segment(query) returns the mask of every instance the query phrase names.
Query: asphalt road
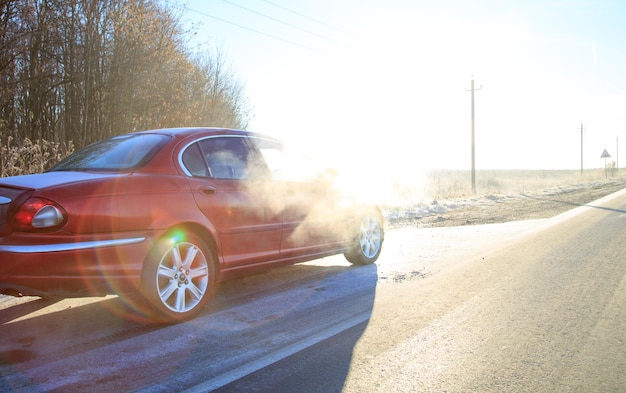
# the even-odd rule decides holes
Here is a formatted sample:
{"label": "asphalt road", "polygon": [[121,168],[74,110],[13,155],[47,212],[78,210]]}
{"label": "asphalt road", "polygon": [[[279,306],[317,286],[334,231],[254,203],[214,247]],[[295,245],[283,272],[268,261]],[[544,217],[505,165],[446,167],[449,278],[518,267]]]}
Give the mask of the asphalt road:
{"label": "asphalt road", "polygon": [[[462,255],[450,258],[444,268],[419,280],[411,280],[399,283],[391,281],[378,286],[372,314],[366,328],[347,332],[226,386],[220,392],[249,391],[450,392],[626,392],[626,264],[626,193],[621,193],[577,209],[552,220],[539,221],[496,249],[479,253],[471,257]],[[335,362],[332,353],[352,352],[351,366],[347,377],[333,371]],[[344,385],[330,383],[345,378]]]}
{"label": "asphalt road", "polygon": [[626,191],[576,209],[554,219],[471,227],[407,229],[390,232],[378,265],[354,268],[338,257],[279,269],[226,283],[205,313],[190,323],[159,327],[127,318],[134,315],[115,297],[62,300],[53,302],[30,298],[18,299],[0,297],[0,391],[89,391],[204,392],[208,391],[431,392],[455,391],[482,392],[624,391],[626,384],[626,263],[622,254],[626,243]]}
{"label": "asphalt road", "polygon": [[[349,376],[345,391],[361,391],[375,385],[373,391],[564,392],[620,392],[626,389],[626,261],[624,254],[626,243],[626,195],[621,191],[619,196],[592,203],[549,221],[497,251],[486,253],[439,274],[436,279],[404,286],[390,297],[379,296],[369,326],[355,350],[354,374]],[[391,306],[405,310],[401,315],[390,311]],[[386,327],[395,327],[395,332],[386,331]],[[392,337],[391,342],[385,343],[384,337]]]}

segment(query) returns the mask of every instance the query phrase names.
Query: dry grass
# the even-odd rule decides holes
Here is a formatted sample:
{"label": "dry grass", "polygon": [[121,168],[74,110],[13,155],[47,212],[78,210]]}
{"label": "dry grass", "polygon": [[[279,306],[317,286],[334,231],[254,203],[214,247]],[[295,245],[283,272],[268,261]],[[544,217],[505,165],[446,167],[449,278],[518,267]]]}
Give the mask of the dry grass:
{"label": "dry grass", "polygon": [[42,140],[33,141],[26,139],[21,143],[16,143],[10,136],[8,139],[0,145],[0,177],[5,177],[37,173],[41,173],[74,151],[74,147],[71,141],[68,145]]}
{"label": "dry grass", "polygon": [[[607,175],[609,179],[619,177],[620,173],[613,167],[606,175],[604,169],[588,169],[581,175],[580,170],[485,170],[476,172],[476,195],[514,195],[548,189],[558,188],[580,184],[604,181]],[[458,170],[434,170],[412,179],[407,179],[393,183],[393,197],[387,200],[388,205],[397,206],[473,196],[471,184],[471,172]]]}
{"label": "dry grass", "polygon": [[[543,189],[596,181],[605,179],[605,171],[598,169],[584,171],[582,175],[579,170],[489,170],[476,172],[476,192],[481,195],[494,194],[516,194]],[[432,173],[428,193],[435,198],[447,198],[471,195],[471,175],[469,171],[438,171]],[[616,173],[611,173],[612,177]]]}

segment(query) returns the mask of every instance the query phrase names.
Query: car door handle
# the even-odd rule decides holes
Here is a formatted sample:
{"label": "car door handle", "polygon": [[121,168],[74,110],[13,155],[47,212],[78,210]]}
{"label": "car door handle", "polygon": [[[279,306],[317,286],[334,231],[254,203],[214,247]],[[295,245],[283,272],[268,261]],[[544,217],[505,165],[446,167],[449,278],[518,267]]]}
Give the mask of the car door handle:
{"label": "car door handle", "polygon": [[211,187],[204,187],[200,189],[203,193],[207,195],[211,195],[215,194],[216,190],[215,188]]}

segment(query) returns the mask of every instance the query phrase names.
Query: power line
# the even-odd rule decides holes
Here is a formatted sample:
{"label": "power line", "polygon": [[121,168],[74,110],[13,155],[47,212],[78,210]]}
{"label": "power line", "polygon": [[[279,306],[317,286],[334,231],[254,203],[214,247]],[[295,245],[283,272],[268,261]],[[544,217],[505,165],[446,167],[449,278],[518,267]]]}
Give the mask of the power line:
{"label": "power line", "polygon": [[266,14],[265,14],[235,3],[231,1],[227,0],[221,0],[224,2],[231,5],[242,9],[249,12],[263,17],[274,21],[297,30],[310,34],[326,40],[343,46],[347,46],[346,44],[320,34],[313,32],[309,30],[290,23],[284,21]]}
{"label": "power line", "polygon": [[268,0],[263,0],[263,1],[276,7],[297,15],[322,25],[352,36],[358,38],[357,36],[352,33],[345,30],[329,24],[308,16],[304,14],[290,9],[281,5],[280,5]]}
{"label": "power line", "polygon": [[259,30],[254,29],[244,25],[234,22],[194,9],[176,4],[169,3],[169,4],[182,9],[187,10],[196,14],[214,19],[224,23],[229,24],[254,33],[279,41],[314,52],[322,54],[327,56],[334,57],[330,53],[291,41]]}

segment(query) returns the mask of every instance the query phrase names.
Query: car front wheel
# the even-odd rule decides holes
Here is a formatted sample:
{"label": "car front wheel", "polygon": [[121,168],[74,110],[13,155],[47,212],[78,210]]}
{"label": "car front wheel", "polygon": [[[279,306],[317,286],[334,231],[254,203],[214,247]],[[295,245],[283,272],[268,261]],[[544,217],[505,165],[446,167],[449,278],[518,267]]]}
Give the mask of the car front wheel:
{"label": "car front wheel", "polygon": [[357,265],[365,265],[374,263],[378,258],[381,252],[384,238],[383,218],[381,214],[377,212],[370,212],[361,216],[357,223],[352,246],[344,253],[345,258],[351,263]]}
{"label": "car front wheel", "polygon": [[176,322],[188,320],[196,316],[204,307],[213,294],[215,285],[215,266],[213,257],[204,241],[192,233],[174,233],[160,240],[144,265],[142,276],[142,288],[145,296],[157,313],[157,319],[167,322]]}

